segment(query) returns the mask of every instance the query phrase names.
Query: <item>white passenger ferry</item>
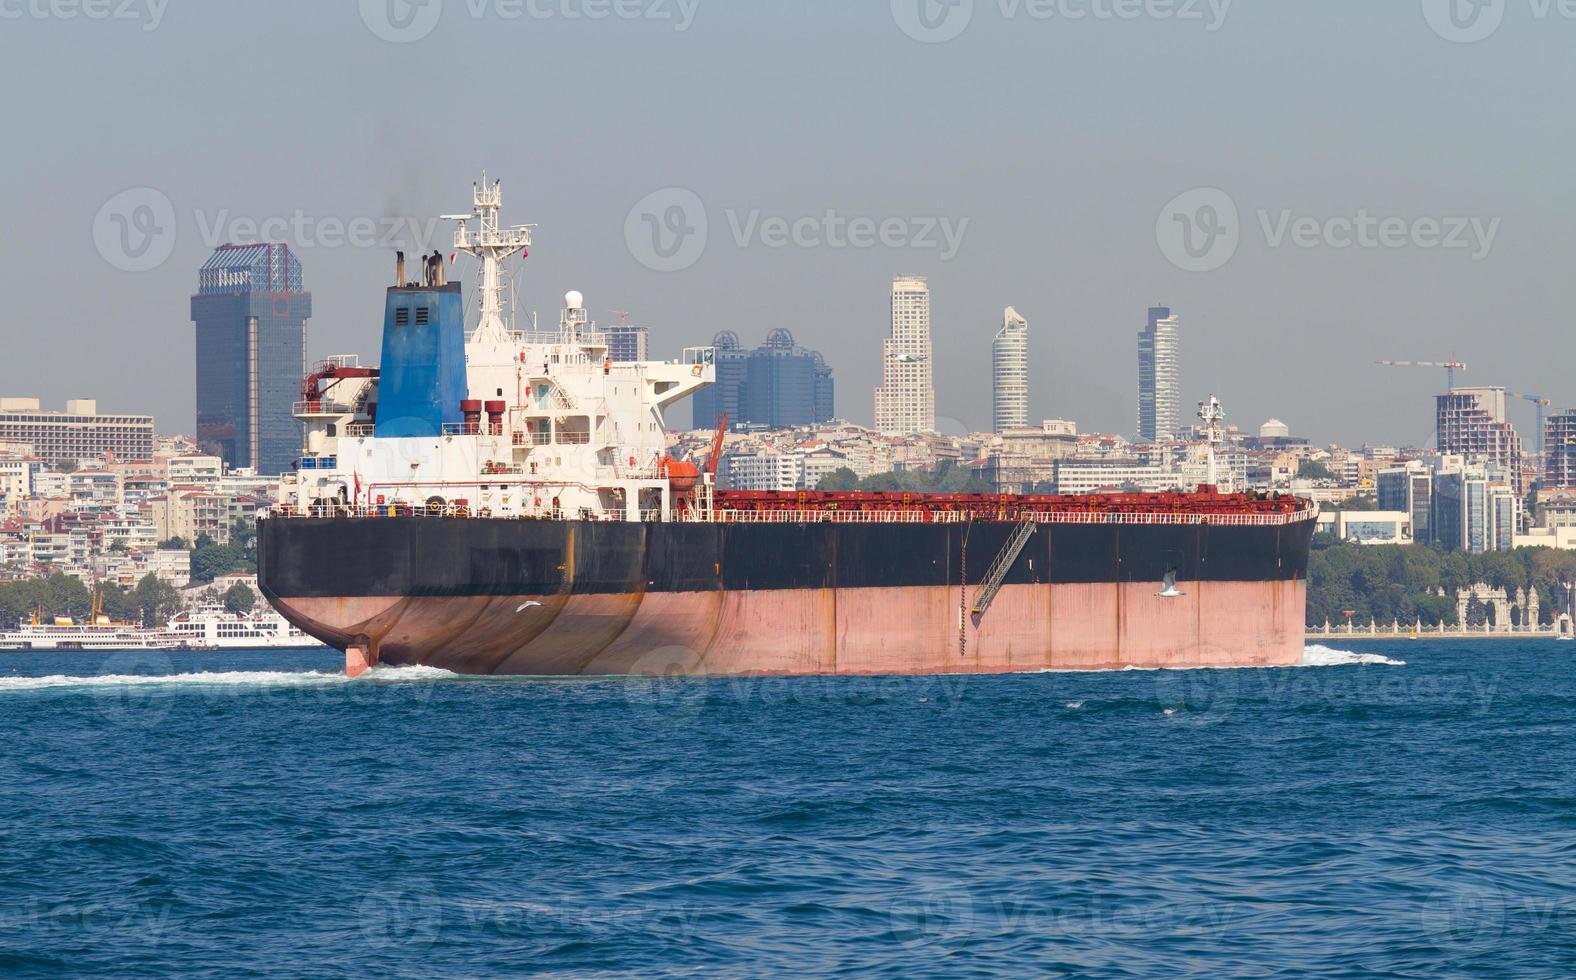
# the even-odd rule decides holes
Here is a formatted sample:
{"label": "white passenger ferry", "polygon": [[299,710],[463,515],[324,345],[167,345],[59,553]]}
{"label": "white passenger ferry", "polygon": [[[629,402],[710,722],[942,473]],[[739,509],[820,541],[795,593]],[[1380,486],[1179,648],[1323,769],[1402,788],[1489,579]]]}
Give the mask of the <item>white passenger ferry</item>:
{"label": "white passenger ferry", "polygon": [[306,648],[321,648],[324,644],[294,628],[280,615],[267,608],[248,615],[233,614],[219,604],[205,604],[197,608],[181,613],[171,620],[167,632],[179,648],[193,650]]}
{"label": "white passenger ferry", "polygon": [[35,614],[31,622],[22,625],[16,630],[0,632],[0,650],[17,651],[105,651],[177,649],[181,641],[165,630],[112,621],[95,609],[88,622],[78,623],[70,617],[55,617],[46,622],[41,614]]}

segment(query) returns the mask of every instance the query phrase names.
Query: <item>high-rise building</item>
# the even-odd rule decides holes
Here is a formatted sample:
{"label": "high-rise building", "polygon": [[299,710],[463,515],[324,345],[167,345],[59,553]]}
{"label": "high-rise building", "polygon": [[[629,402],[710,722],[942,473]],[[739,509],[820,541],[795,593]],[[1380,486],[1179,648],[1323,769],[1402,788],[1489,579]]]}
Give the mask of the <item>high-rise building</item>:
{"label": "high-rise building", "polygon": [[1563,488],[1576,487],[1576,411],[1565,411],[1548,416],[1545,421],[1543,437],[1543,463],[1542,480],[1544,488]]}
{"label": "high-rise building", "polygon": [[1404,512],[1410,515],[1413,541],[1424,544],[1432,542],[1433,475],[1429,468],[1421,462],[1412,462],[1400,467],[1382,471],[1376,476],[1377,506],[1380,512]]}
{"label": "high-rise building", "polygon": [[691,396],[693,418],[692,427],[698,429],[712,429],[725,414],[732,422],[743,421],[743,391],[746,379],[748,352],[743,349],[738,335],[732,331],[721,331],[714,338],[712,344],[716,352],[716,382]]}
{"label": "high-rise building", "polygon": [[1179,348],[1180,318],[1173,315],[1169,308],[1155,307],[1149,309],[1147,326],[1138,334],[1138,434],[1142,440],[1150,442],[1173,438],[1181,434]]}
{"label": "high-rise building", "polygon": [[824,419],[817,418],[817,355],[797,345],[789,330],[779,328],[772,331],[763,344],[747,356],[742,421],[774,429],[808,425]]}
{"label": "high-rise building", "polygon": [[1028,322],[1011,306],[1004,311],[1003,324],[993,341],[993,428],[996,433],[1028,426]]}
{"label": "high-rise building", "polygon": [[42,411],[39,398],[0,398],[0,443],[11,443],[29,447],[29,454],[47,463],[92,459],[109,453],[122,460],[148,459],[153,454],[154,420],[152,416],[99,414],[96,401],[84,399],[68,400],[65,413]]}
{"label": "high-rise building", "polygon": [[1512,548],[1520,523],[1521,501],[1511,483],[1511,473],[1504,465],[1491,462],[1470,462],[1459,456],[1445,456],[1437,465],[1433,474],[1432,542],[1448,550],[1462,550],[1475,554]]}
{"label": "high-rise building", "polygon": [[815,419],[819,422],[832,420],[835,416],[835,385],[832,369],[819,352],[812,352],[815,362]]}
{"label": "high-rise building", "polygon": [[648,360],[649,348],[649,328],[642,326],[621,324],[609,326],[599,326],[598,331],[604,334],[608,347],[608,355],[611,360],[619,363],[638,362]]}
{"label": "high-rise building", "polygon": [[1518,495],[1522,492],[1521,478],[1522,448],[1520,438],[1507,418],[1505,389],[1496,387],[1455,389],[1447,394],[1436,396],[1438,449],[1441,454],[1462,455],[1466,460],[1496,463],[1507,469],[1511,485]]}
{"label": "high-rise building", "polygon": [[898,277],[891,282],[890,335],[883,343],[883,365],[882,384],[875,390],[875,428],[882,433],[904,435],[935,431],[935,396],[932,354],[931,318],[931,298],[927,280],[922,277]]}
{"label": "high-rise building", "polygon": [[733,425],[753,424],[773,428],[801,426],[831,420],[835,409],[835,390],[832,371],[820,353],[798,345],[789,330],[777,328],[758,349],[745,350],[733,330],[720,333],[712,340],[716,351],[717,382],[692,396],[694,428],[712,428],[725,413]]}
{"label": "high-rise building", "polygon": [[300,262],[285,244],[219,246],[199,271],[199,291],[191,298],[191,316],[196,328],[197,434],[200,444],[235,468],[252,468],[267,474],[285,472],[300,453],[304,431],[292,413],[306,372],[306,331],[311,312],[311,295],[304,290]]}

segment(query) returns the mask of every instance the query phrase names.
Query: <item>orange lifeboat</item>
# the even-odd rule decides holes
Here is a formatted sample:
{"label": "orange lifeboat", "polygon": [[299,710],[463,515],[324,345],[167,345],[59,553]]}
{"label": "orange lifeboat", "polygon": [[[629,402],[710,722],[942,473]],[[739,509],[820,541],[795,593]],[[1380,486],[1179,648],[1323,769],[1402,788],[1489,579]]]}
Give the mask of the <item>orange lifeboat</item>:
{"label": "orange lifeboat", "polygon": [[700,469],[693,463],[664,456],[659,467],[660,473],[668,479],[672,491],[676,493],[687,493],[693,490],[700,480]]}

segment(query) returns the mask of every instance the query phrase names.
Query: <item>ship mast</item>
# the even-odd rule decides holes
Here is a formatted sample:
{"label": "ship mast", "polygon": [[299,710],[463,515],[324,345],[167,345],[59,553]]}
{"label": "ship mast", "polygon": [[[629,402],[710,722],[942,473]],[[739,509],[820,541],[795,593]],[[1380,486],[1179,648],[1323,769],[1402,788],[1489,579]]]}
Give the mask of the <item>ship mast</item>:
{"label": "ship mast", "polygon": [[[502,315],[502,263],[516,254],[528,254],[534,225],[521,225],[503,228],[498,224],[501,205],[501,181],[495,180],[489,185],[484,171],[481,182],[473,185],[473,213],[469,215],[444,215],[446,219],[460,222],[455,233],[454,247],[456,251],[478,258],[481,262],[480,301],[480,322],[471,340],[479,342],[507,343],[509,336]],[[467,223],[473,217],[478,221],[479,229],[473,235]]]}
{"label": "ship mast", "polygon": [[1207,401],[1200,402],[1198,416],[1203,423],[1206,440],[1207,483],[1213,488],[1218,488],[1218,471],[1216,447],[1221,440],[1221,424],[1225,417],[1222,405],[1216,396],[1211,394]]}

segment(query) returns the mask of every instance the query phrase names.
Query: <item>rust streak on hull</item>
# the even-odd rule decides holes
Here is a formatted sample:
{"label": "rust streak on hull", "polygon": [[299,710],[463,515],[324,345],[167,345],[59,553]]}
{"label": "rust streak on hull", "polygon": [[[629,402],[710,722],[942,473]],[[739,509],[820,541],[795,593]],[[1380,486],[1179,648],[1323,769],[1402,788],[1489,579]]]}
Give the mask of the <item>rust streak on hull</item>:
{"label": "rust streak on hull", "polygon": [[380,663],[419,664],[472,674],[534,675],[880,675],[1026,672],[1052,670],[1294,665],[1302,657],[1305,586],[1301,581],[1221,582],[1178,582],[1182,598],[1160,598],[1153,583],[1005,585],[981,624],[967,623],[967,644],[959,654],[957,588],[933,587],[491,597],[275,598],[292,622],[346,650],[368,637]]}

